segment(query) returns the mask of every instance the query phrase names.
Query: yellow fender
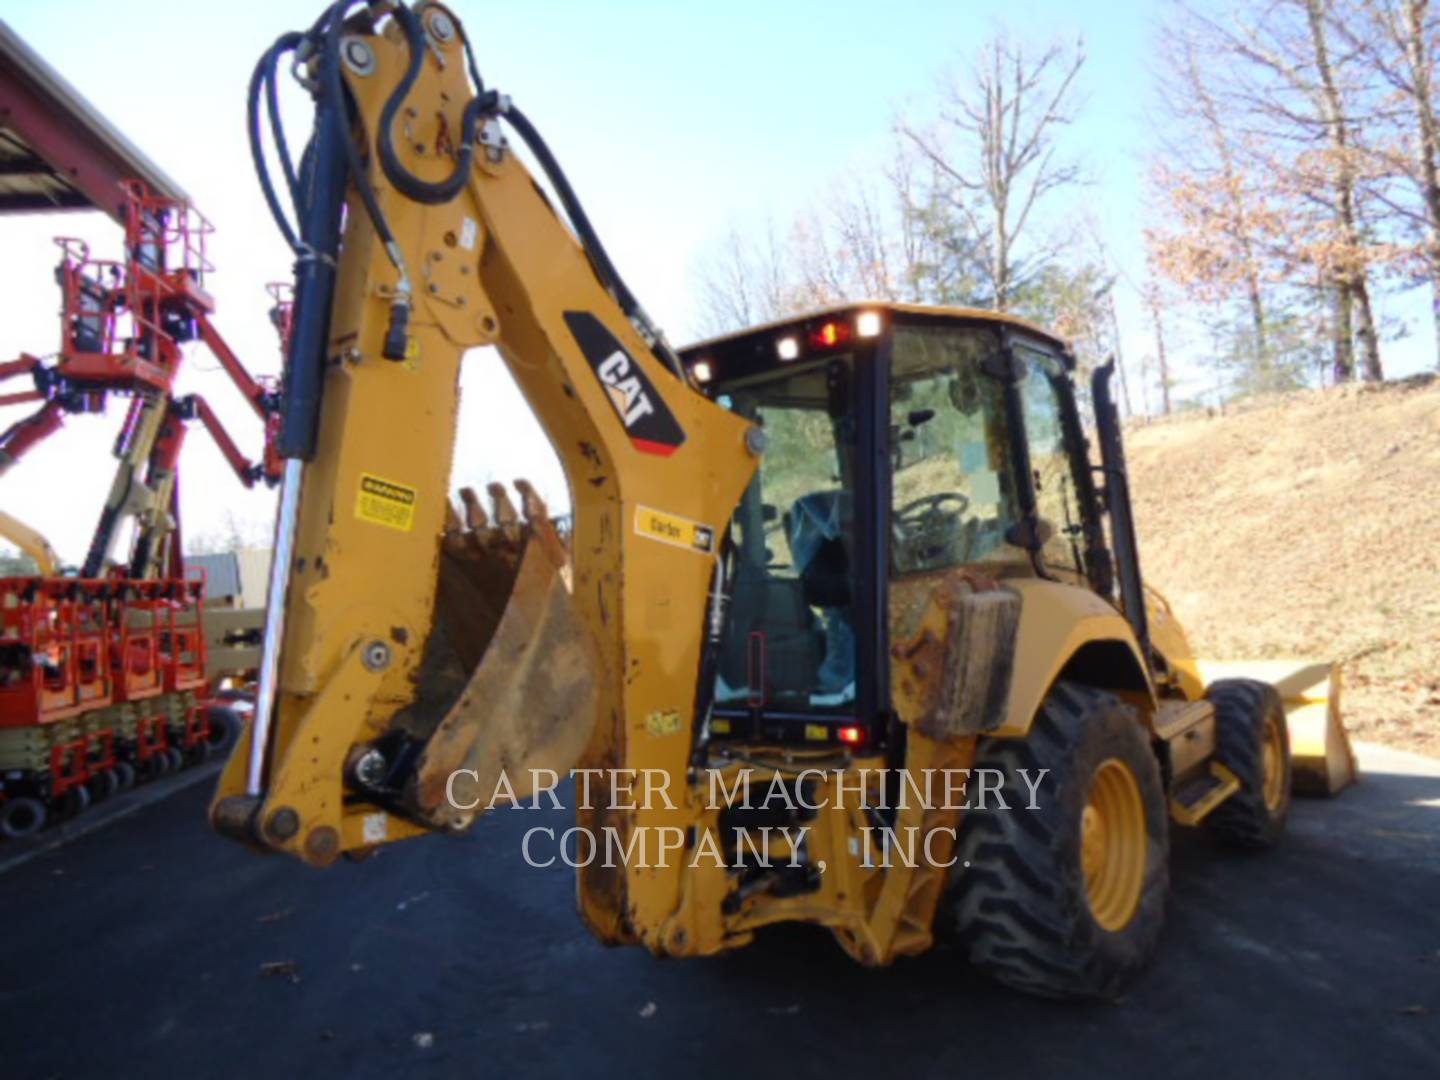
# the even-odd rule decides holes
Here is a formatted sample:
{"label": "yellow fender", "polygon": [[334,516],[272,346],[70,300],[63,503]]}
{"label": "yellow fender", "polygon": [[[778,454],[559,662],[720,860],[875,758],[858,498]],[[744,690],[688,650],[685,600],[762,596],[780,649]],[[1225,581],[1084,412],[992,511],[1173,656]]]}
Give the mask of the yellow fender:
{"label": "yellow fender", "polygon": [[[999,594],[1018,598],[1018,614],[985,621],[1004,627],[1003,640],[989,641],[991,634],[957,633],[957,626],[977,619],[956,620],[970,601],[982,601],[997,593],[973,592],[965,575],[951,575],[937,586],[914,631],[894,649],[893,692],[897,710],[904,721],[930,737],[943,738],[984,733],[1000,737],[1024,737],[1055,679],[1078,657],[1087,665],[1086,678],[1121,693],[1140,707],[1147,720],[1155,708],[1154,694],[1130,625],[1114,607],[1089,589],[1056,581],[1014,578],[1004,580]],[[946,685],[957,680],[956,664],[964,665],[969,652],[977,650],[985,662],[965,666],[966,693],[996,702],[998,709],[978,722],[963,721],[958,729]],[[980,687],[976,682],[988,673],[1001,672],[1008,685]],[[1003,653],[1008,663],[993,662]]]}
{"label": "yellow fender", "polygon": [[1154,699],[1131,627],[1112,605],[1086,588],[1038,579],[1011,579],[1004,584],[1021,595],[1022,609],[1016,644],[1014,675],[1005,722],[993,733],[1000,737],[1026,735],[1049,689],[1071,659],[1087,644],[1110,642],[1118,655],[1127,656],[1140,680],[1148,712],[1153,712]]}

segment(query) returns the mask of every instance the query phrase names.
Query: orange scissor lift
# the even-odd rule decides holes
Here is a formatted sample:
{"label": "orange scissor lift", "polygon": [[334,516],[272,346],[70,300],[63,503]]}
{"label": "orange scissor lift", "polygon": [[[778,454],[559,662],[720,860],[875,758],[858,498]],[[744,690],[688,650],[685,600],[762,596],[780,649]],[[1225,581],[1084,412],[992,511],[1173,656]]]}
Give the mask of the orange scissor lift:
{"label": "orange scissor lift", "polygon": [[[0,366],[0,382],[28,374],[34,387],[0,396],[0,406],[37,402],[40,408],[0,434],[0,475],[62,425],[65,415],[102,412],[113,397],[129,400],[116,448],[120,472],[79,572],[0,578],[0,834],[18,838],[134,784],[204,760],[214,743],[234,736],[234,727],[216,725],[208,698],[203,572],[187,572],[181,552],[178,507],[179,454],[189,423],[198,420],[208,431],[244,486],[278,480],[279,462],[272,448],[278,425],[278,394],[272,382],[250,376],[210,321],[215,302],[205,290],[207,220],[185,202],[154,195],[138,180],[124,187],[125,252],[121,260],[94,259],[83,242],[63,237],[57,277],[62,293],[62,342],[53,365],[27,354]],[[173,394],[185,343],[199,340],[213,353],[264,425],[266,451],[257,463],[244,456],[202,396]],[[135,527],[126,558],[115,560],[115,547],[127,516]],[[282,333],[286,304],[277,296],[277,327]],[[134,503],[137,490],[151,500]]]}

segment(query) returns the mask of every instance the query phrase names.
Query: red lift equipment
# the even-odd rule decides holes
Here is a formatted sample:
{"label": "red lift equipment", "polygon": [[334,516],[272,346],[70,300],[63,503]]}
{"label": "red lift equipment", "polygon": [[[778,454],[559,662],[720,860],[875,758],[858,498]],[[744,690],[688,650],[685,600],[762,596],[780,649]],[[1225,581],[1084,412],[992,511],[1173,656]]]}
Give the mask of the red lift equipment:
{"label": "red lift equipment", "polygon": [[[196,420],[208,431],[243,485],[277,482],[280,468],[273,447],[278,421],[278,391],[272,380],[250,376],[213,324],[214,301],[205,288],[208,221],[184,200],[154,194],[139,180],[122,181],[123,259],[95,259],[82,241],[60,238],[62,257],[56,273],[62,296],[62,345],[53,365],[28,354],[0,365],[0,383],[29,376],[31,387],[0,395],[0,406],[36,402],[39,408],[0,434],[0,475],[63,425],[64,414],[102,412],[112,396],[129,401],[114,453],[120,462],[84,564],[75,576],[0,577],[0,833],[16,837],[38,829],[49,815],[74,812],[138,780],[157,776],[206,758],[212,741],[231,733],[213,730],[205,702],[204,574],[186,574],[181,551],[178,503],[179,454],[189,424]],[[202,396],[173,393],[185,344],[199,340],[210,350],[265,427],[265,450],[255,462],[241,451]],[[284,335],[285,297],[276,294],[276,327]],[[128,551],[117,561],[116,549],[128,523]]]}

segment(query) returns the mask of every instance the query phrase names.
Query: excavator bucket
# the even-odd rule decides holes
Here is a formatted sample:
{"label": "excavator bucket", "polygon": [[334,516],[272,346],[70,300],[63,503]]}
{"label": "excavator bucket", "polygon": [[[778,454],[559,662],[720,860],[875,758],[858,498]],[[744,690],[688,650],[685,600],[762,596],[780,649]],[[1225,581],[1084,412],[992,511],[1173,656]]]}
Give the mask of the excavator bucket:
{"label": "excavator bucket", "polygon": [[1292,757],[1292,785],[1297,794],[1332,795],[1359,779],[1354,754],[1339,715],[1340,674],[1337,664],[1295,660],[1239,661],[1201,661],[1197,663],[1206,685],[1220,678],[1249,678],[1271,683],[1279,691],[1286,713]]}
{"label": "excavator bucket", "polygon": [[523,511],[518,513],[502,485],[489,484],[492,509],[488,515],[471,489],[461,490],[463,512],[453,514],[442,544],[436,634],[421,669],[417,705],[403,724],[428,741],[403,800],[412,814],[440,828],[464,828],[498,789],[523,799],[547,771],[561,777],[577,763],[591,737],[597,672],[591,639],[573,607],[567,551],[542,501],[527,482],[519,480]]}

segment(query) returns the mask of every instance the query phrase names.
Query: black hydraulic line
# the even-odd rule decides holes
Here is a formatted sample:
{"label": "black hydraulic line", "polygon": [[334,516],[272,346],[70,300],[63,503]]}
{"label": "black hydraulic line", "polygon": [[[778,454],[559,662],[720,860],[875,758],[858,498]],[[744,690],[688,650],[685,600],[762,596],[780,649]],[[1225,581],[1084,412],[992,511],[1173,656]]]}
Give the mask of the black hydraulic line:
{"label": "black hydraulic line", "polygon": [[[283,35],[262,55],[252,74],[247,97],[247,130],[252,160],[267,205],[288,246],[298,251],[298,238],[279,200],[265,163],[260,126],[260,110],[261,98],[268,88],[267,103],[275,97],[274,74],[280,54],[295,49],[303,37],[294,32]],[[283,131],[278,120],[278,101],[274,107],[267,109],[271,116],[272,136],[276,139],[277,153],[284,167],[288,162],[288,149],[284,149]],[[287,182],[293,203],[298,206],[298,186],[287,172]]]}
{"label": "black hydraulic line", "polygon": [[[552,185],[597,275],[603,284],[613,295],[626,316],[649,323],[638,302],[616,269],[558,161],[537,129],[519,108],[503,96],[492,93],[485,95],[487,107],[505,118],[532,151]],[[652,329],[655,340],[651,352],[680,378],[685,379],[683,368],[678,357]]]}
{"label": "black hydraulic line", "polygon": [[273,58],[266,82],[266,109],[276,151],[293,205],[299,206],[299,186],[297,173],[291,158],[279,110],[277,69],[280,57],[298,46],[303,39],[301,35],[292,32],[283,36],[271,49]]}
{"label": "black hydraulic line", "polygon": [[[292,32],[281,36],[261,58],[251,79],[247,109],[252,158],[264,197],[283,236],[296,254],[294,320],[283,377],[282,425],[277,448],[283,457],[310,460],[315,450],[324,366],[347,177],[353,179],[361,201],[382,243],[402,276],[383,350],[389,359],[402,359],[406,352],[409,310],[409,285],[394,237],[367,177],[351,132],[349,102],[340,70],[341,35],[346,16],[359,0],[337,0],[324,11],[307,33]],[[313,61],[320,70],[311,88],[315,103],[314,127],[296,175],[279,114],[276,71],[281,57],[289,52]],[[292,227],[266,167],[260,133],[260,112],[262,96],[286,184],[292,198],[297,225]]]}
{"label": "black hydraulic line", "polygon": [[[340,0],[330,8],[330,18],[325,30],[323,55],[321,62],[323,87],[341,107],[341,114],[348,120],[344,105],[348,101],[340,68],[341,33],[346,13],[359,0]],[[343,141],[344,158],[366,211],[381,241],[389,250],[394,248],[394,237],[367,177],[364,165],[357,147],[348,134]]]}
{"label": "black hydraulic line", "polygon": [[[477,125],[483,110],[482,88],[477,87],[477,95],[468,102],[462,114],[461,135],[454,169],[446,181],[426,182],[407,170],[395,154],[392,130],[396,114],[418,77],[426,55],[425,32],[418,17],[402,3],[393,12],[407,38],[409,61],[405,74],[387,99],[381,111],[377,141],[380,164],[387,178],[406,197],[426,205],[435,205],[449,202],[462,190],[470,178]],[[464,45],[473,78],[476,74],[467,39]]]}
{"label": "black hydraulic line", "polygon": [[[330,318],[334,291],[347,170],[345,149],[351,142],[344,96],[337,90],[339,50],[328,50],[318,58],[323,73],[333,75],[333,79],[322,79],[316,93],[313,135],[298,178],[300,251],[295,270],[294,317],[284,371],[282,402],[282,426],[276,447],[283,457],[311,460],[315,451]],[[343,2],[331,9],[338,21]]]}
{"label": "black hydraulic line", "polygon": [[1111,520],[1111,534],[1124,612],[1134,631],[1143,657],[1148,665],[1151,657],[1147,618],[1119,415],[1111,391],[1111,382],[1116,369],[1113,357],[1094,371],[1090,382],[1105,481],[1105,501]]}
{"label": "black hydraulic line", "polygon": [[[382,345],[382,357],[392,361],[403,361],[408,355],[408,326],[411,306],[410,285],[401,252],[371,184],[357,146],[347,130],[343,143],[344,157],[349,173],[372,225],[400,277],[390,308],[390,319]],[[333,98],[344,109],[348,102],[340,69],[341,32],[346,13],[358,0],[339,0],[331,9],[329,22],[325,32],[322,68],[325,84]],[[408,13],[402,4],[395,9]]]}
{"label": "black hydraulic line", "polygon": [[[313,265],[335,257],[345,174],[350,177],[381,242],[401,276],[381,352],[388,360],[403,360],[407,352],[411,290],[402,255],[372,187],[359,150],[349,131],[349,101],[340,69],[341,36],[347,13],[362,0],[336,0],[305,34],[284,34],[262,57],[251,79],[248,113],[252,156],[265,198],[284,237],[297,253],[296,330],[302,315],[301,279],[316,277]],[[533,124],[508,98],[485,90],[464,26],[456,20],[476,95],[465,108],[456,166],[449,179],[438,183],[425,182],[405,169],[394,152],[392,129],[396,114],[417,78],[426,53],[425,31],[418,16],[402,4],[389,10],[406,35],[410,56],[406,72],[383,106],[376,141],[381,169],[399,192],[412,200],[431,205],[448,201],[462,190],[470,176],[478,123],[487,114],[503,115],[530,148],[550,181],[602,285],[611,292],[624,313],[649,336],[653,355],[679,378],[685,378],[681,362],[649,320],[614,265],[555,156]],[[316,128],[296,179],[279,115],[275,73],[281,56],[292,51],[304,59],[311,48],[318,52],[319,76],[313,89],[316,100]],[[313,454],[314,422],[300,419],[313,412],[318,418],[319,373],[292,373],[287,366],[285,392],[287,403],[280,448]],[[262,96],[281,166],[301,223],[297,233],[284,213],[265,165],[260,135],[260,104]],[[316,204],[317,193],[329,192],[335,163],[330,159],[337,151],[342,163],[340,202],[332,206],[327,195]],[[322,136],[321,111],[327,111],[327,125],[342,129],[336,148],[333,134]],[[333,211],[334,225],[327,233],[312,232]],[[299,332],[292,337],[291,358],[307,355],[299,344]],[[321,277],[328,277],[325,323],[328,327],[328,295],[333,289],[333,266]],[[316,153],[322,143],[328,144],[329,153]],[[292,401],[292,388],[301,398]]]}

